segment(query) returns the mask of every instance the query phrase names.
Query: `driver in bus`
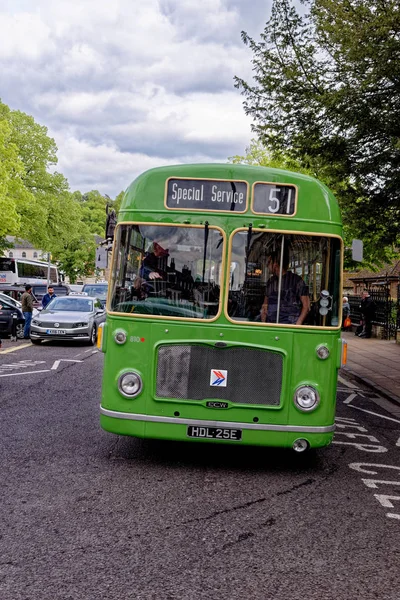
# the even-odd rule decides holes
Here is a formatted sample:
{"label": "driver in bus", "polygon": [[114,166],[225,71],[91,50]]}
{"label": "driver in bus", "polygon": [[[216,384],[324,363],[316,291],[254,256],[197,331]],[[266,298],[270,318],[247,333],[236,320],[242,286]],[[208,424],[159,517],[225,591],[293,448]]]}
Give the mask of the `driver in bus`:
{"label": "driver in bus", "polygon": [[279,311],[279,321],[277,321],[278,307],[278,293],[280,270],[280,251],[274,251],[268,259],[268,268],[272,275],[266,285],[266,289],[264,302],[261,308],[261,322],[276,323],[295,325],[302,325],[304,322],[310,309],[310,300],[308,287],[300,276],[288,269],[289,261],[289,256],[287,251],[283,253],[281,285]]}
{"label": "driver in bus", "polygon": [[153,242],[150,247],[144,258],[141,266],[139,276],[147,280],[162,279],[166,280],[167,264],[167,258],[169,255],[169,251],[164,249],[163,247],[156,242]]}

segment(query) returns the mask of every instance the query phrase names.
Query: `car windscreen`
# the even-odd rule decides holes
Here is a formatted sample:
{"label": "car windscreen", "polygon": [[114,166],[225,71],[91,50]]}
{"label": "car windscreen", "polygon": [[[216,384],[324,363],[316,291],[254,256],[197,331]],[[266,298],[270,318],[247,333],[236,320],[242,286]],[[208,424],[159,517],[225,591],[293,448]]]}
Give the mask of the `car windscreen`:
{"label": "car windscreen", "polygon": [[89,312],[93,311],[93,300],[86,298],[82,298],[74,297],[72,298],[57,298],[53,299],[42,313],[50,311],[58,311]]}
{"label": "car windscreen", "polygon": [[89,296],[94,297],[104,298],[107,296],[108,286],[109,285],[99,285],[95,284],[97,285],[85,285],[82,290],[84,292],[88,294]]}

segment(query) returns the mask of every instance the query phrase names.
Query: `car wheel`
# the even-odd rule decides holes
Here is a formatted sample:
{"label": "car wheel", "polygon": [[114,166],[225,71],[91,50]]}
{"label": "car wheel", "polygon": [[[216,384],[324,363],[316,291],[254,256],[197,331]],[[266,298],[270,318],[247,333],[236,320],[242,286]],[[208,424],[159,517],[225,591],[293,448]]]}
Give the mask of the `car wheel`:
{"label": "car wheel", "polygon": [[38,345],[41,344],[42,339],[41,341],[41,339],[30,338],[32,344]]}
{"label": "car wheel", "polygon": [[92,329],[90,338],[89,345],[93,346],[94,345],[96,344],[97,336],[97,332],[96,325],[94,324]]}
{"label": "car wheel", "polygon": [[22,323],[18,323],[16,329],[16,335],[17,339],[24,339],[24,324]]}

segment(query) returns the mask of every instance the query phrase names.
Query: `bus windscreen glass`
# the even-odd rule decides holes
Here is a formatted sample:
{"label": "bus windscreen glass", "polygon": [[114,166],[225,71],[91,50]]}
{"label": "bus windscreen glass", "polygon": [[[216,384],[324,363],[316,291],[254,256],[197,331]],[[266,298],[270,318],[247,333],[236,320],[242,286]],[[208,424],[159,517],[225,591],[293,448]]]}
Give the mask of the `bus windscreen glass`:
{"label": "bus windscreen glass", "polygon": [[120,313],[202,319],[211,319],[219,312],[223,248],[223,236],[220,230],[212,227],[141,225],[136,225],[122,225],[117,228],[112,280],[111,311]]}
{"label": "bus windscreen glass", "polygon": [[267,324],[302,325],[337,327],[339,322],[339,289],[341,260],[341,244],[338,238],[323,236],[242,230],[235,233],[232,238],[228,316],[235,321],[263,322]]}

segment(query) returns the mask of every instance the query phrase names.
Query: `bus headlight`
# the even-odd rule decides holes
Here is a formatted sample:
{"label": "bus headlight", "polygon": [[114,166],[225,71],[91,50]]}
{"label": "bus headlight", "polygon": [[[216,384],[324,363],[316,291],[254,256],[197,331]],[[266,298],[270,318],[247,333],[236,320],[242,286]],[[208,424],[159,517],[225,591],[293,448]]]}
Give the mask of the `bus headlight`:
{"label": "bus headlight", "polygon": [[114,335],[114,339],[116,343],[121,345],[125,343],[127,338],[126,332],[124,330],[120,329],[116,331]]}
{"label": "bus headlight", "polygon": [[310,386],[305,385],[298,388],[295,393],[294,398],[294,403],[300,410],[305,411],[309,411],[313,410],[319,405],[320,397],[316,389]]}
{"label": "bus headlight", "polygon": [[328,347],[324,345],[321,345],[317,347],[316,352],[318,357],[322,360],[324,360],[328,358],[330,354],[329,348]]}
{"label": "bus headlight", "polygon": [[136,396],[141,392],[142,386],[142,379],[137,373],[129,372],[121,375],[118,381],[118,388],[121,394],[128,398],[132,398]]}

